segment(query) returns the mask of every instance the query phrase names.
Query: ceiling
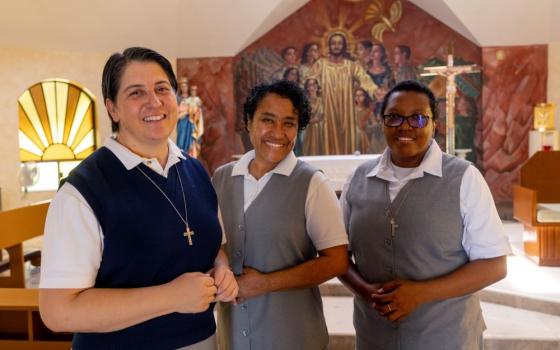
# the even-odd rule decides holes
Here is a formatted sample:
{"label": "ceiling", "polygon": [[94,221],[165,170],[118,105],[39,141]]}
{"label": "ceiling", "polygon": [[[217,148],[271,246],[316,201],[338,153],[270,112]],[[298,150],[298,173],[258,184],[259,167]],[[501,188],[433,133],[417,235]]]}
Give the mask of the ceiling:
{"label": "ceiling", "polygon": [[[210,57],[233,56],[309,1],[305,0],[96,0],[3,0],[0,5],[0,47],[46,49],[50,50],[80,52],[114,52],[128,46],[139,45],[153,48],[170,57]],[[560,0],[409,0],[480,46],[499,46],[541,44],[560,41]],[[370,1],[366,0],[347,0],[352,1]]]}
{"label": "ceiling", "polygon": [[481,47],[544,44],[555,42],[560,42],[560,0],[409,0]]}

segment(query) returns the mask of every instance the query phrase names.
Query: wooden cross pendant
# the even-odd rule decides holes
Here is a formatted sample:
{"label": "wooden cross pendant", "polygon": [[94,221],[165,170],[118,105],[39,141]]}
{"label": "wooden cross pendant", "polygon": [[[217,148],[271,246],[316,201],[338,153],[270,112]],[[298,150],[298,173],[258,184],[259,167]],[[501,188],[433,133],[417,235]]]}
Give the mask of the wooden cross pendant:
{"label": "wooden cross pendant", "polygon": [[188,227],[187,227],[185,232],[184,233],[184,237],[187,237],[189,246],[193,246],[192,237],[195,233]]}
{"label": "wooden cross pendant", "polygon": [[395,236],[395,232],[396,230],[399,226],[396,222],[394,218],[392,218],[390,219],[391,231],[391,236],[393,237]]}

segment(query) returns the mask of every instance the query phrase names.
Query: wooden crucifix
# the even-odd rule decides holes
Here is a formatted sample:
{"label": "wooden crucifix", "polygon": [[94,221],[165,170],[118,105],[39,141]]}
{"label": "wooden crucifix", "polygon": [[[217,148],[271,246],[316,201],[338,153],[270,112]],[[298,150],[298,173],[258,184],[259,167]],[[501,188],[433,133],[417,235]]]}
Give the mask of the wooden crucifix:
{"label": "wooden crucifix", "polygon": [[447,66],[424,67],[424,73],[420,74],[423,76],[432,76],[437,75],[445,77],[447,81],[446,86],[446,153],[453,155],[455,155],[455,105],[456,85],[455,76],[462,74],[476,73],[480,72],[480,68],[476,65],[472,65],[454,66],[453,50],[450,44],[447,57]]}

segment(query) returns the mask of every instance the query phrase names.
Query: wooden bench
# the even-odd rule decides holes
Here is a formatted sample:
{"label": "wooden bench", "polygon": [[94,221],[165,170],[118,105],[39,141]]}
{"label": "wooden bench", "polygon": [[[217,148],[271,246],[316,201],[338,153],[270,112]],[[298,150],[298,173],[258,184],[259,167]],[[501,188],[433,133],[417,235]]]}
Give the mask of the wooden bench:
{"label": "wooden bench", "polygon": [[534,154],[520,169],[520,185],[514,185],[513,192],[513,200],[514,218],[524,224],[524,246],[525,254],[542,266],[560,266],[560,222],[539,222],[537,218],[538,204],[555,203],[560,203],[560,151],[551,151],[545,152],[541,151]]}
{"label": "wooden bench", "polygon": [[0,247],[7,250],[9,258],[9,276],[0,276],[0,349],[27,350],[43,349],[47,350],[70,349],[72,334],[51,332],[43,323],[39,315],[38,300],[38,289],[25,289],[25,282],[24,257],[22,243],[25,241],[43,234],[45,218],[49,204],[41,204],[7,211],[0,212]]}

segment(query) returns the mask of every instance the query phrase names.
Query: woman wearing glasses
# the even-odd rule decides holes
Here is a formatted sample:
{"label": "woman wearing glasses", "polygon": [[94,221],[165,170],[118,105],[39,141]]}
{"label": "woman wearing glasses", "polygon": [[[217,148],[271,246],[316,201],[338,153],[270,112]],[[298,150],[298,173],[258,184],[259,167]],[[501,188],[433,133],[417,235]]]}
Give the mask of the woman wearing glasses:
{"label": "woman wearing glasses", "polygon": [[340,278],[354,293],[354,324],[357,336],[357,349],[477,349],[483,347],[482,334],[485,327],[480,308],[477,291],[503,278],[506,274],[506,256],[510,249],[488,187],[478,170],[470,163],[443,153],[433,139],[437,123],[437,109],[433,93],[425,86],[413,81],[404,81],[392,88],[382,101],[383,129],[388,146],[380,158],[367,162],[358,168],[346,184],[341,199],[346,227],[354,260],[348,272]]}

